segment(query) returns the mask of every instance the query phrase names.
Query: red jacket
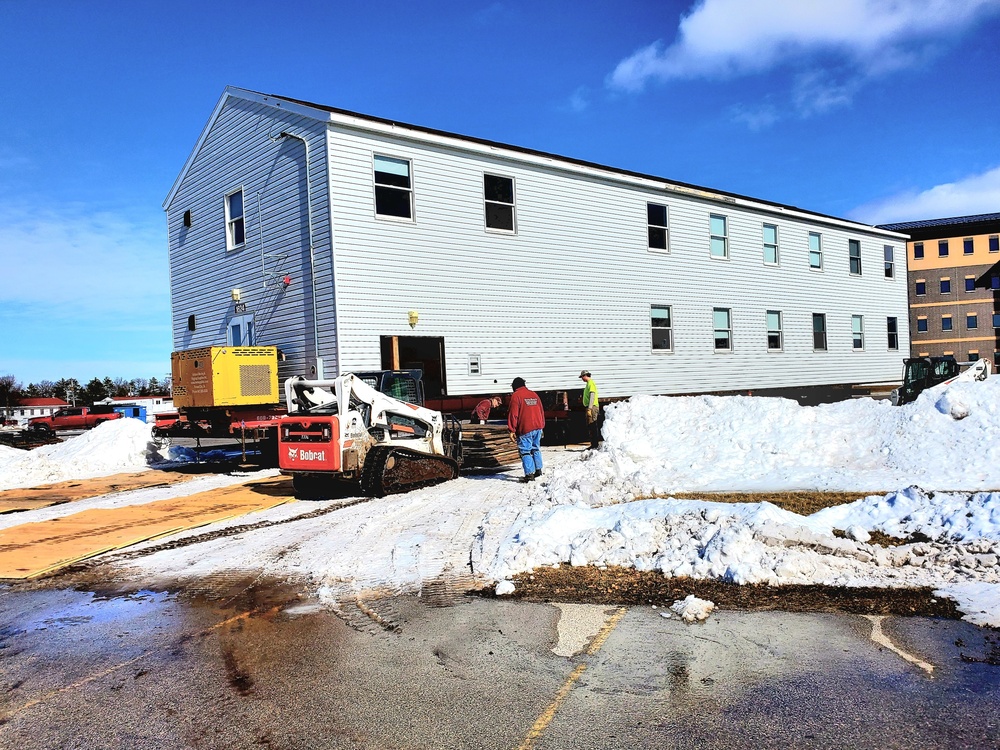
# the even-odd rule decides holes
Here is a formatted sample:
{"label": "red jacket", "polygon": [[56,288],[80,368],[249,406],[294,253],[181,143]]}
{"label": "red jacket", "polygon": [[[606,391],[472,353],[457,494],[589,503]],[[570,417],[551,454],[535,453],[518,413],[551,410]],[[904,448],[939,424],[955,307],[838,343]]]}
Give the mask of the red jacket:
{"label": "red jacket", "polygon": [[544,428],[545,422],[544,412],[541,401],[537,394],[525,387],[521,387],[514,391],[508,409],[508,426],[509,430],[519,436]]}

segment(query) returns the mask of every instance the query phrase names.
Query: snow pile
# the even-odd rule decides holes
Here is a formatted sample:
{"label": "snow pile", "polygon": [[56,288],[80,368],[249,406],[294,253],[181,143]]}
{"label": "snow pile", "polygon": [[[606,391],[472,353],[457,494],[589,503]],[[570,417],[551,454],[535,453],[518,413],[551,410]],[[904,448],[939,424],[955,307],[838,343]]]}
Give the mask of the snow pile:
{"label": "snow pile", "polygon": [[711,614],[715,607],[713,602],[697,598],[693,595],[689,595],[683,600],[677,601],[671,606],[671,610],[680,617],[683,621],[688,623],[701,622],[707,619]]}
{"label": "snow pile", "polygon": [[[928,488],[973,489],[1000,487],[1000,377],[983,383],[962,383],[925,392],[916,403],[901,408],[866,399],[806,408],[788,400],[741,397],[638,398],[609,407],[603,450],[586,454],[583,462],[553,470],[546,489],[516,518],[487,568],[496,581],[543,566],[573,565],[618,566],[734,583],[823,584],[834,586],[931,587],[956,600],[972,622],[1000,624],[1000,492],[934,492],[914,486],[915,479]],[[863,490],[904,488],[803,517],[766,503],[728,504],[660,497],[676,490]],[[915,538],[921,541],[891,548],[869,543],[875,530],[900,538]]]}
{"label": "snow pile", "polygon": [[60,443],[40,447],[30,451],[11,449],[0,451],[0,490],[128,472],[142,471],[148,468],[148,461],[159,458],[149,446],[152,426],[135,419],[124,418],[104,422],[91,430]]}
{"label": "snow pile", "polygon": [[635,397],[630,402],[608,405],[604,428],[605,452],[618,473],[643,494],[662,494],[678,490],[889,490],[916,484],[929,489],[990,489],[1000,487],[1000,380],[999,376],[982,383],[958,383],[925,391],[914,404],[896,408],[888,402],[859,399],[808,408],[790,400],[752,397]]}

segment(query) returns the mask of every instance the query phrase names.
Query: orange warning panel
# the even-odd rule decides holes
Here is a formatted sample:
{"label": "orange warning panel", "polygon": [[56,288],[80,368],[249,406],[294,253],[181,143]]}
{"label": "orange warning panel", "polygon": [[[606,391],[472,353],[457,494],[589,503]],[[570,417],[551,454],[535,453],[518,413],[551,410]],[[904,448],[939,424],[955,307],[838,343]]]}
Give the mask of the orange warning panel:
{"label": "orange warning panel", "polygon": [[276,477],[247,484],[213,490],[189,496],[118,508],[89,510],[55,519],[16,526],[0,530],[0,578],[21,579],[37,577],[78,561],[112,550],[212,523],[271,508],[294,500],[288,478]]}
{"label": "orange warning panel", "polygon": [[118,474],[88,479],[64,481],[57,483],[0,491],[0,514],[10,512],[36,509],[58,504],[124,491],[169,485],[194,479],[196,474],[171,471],[149,470],[148,471]]}

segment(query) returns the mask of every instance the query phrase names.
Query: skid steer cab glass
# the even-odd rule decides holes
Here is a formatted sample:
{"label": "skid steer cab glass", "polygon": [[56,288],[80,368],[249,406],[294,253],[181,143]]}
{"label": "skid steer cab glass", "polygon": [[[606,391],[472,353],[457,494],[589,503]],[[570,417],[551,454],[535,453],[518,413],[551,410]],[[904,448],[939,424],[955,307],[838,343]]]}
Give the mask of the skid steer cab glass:
{"label": "skid steer cab glass", "polygon": [[339,443],[339,421],[337,417],[304,417],[297,416],[283,418],[279,424],[279,443],[278,447],[279,467],[284,470],[303,472],[339,472],[341,468],[341,447]]}

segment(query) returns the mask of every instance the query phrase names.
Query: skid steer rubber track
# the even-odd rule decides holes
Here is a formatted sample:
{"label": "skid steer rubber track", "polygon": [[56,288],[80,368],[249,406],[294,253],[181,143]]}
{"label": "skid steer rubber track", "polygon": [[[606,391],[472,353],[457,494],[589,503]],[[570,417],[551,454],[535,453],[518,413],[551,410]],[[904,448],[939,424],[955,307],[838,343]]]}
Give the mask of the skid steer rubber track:
{"label": "skid steer rubber track", "polygon": [[374,447],[368,452],[361,478],[361,489],[363,494],[375,497],[381,497],[443,482],[457,477],[459,468],[457,463],[449,457],[432,455],[397,447]]}

